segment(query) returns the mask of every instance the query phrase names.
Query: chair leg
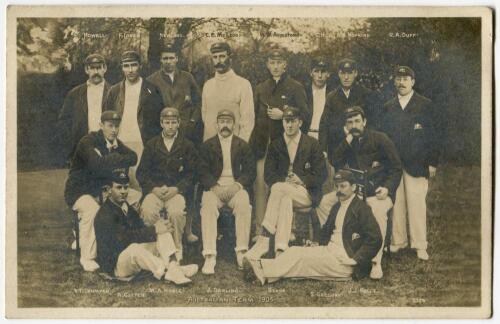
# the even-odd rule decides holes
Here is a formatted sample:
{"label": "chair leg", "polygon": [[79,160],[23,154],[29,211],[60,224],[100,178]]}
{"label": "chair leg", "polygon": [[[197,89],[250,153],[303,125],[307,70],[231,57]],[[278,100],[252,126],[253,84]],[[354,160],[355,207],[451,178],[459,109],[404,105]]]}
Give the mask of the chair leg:
{"label": "chair leg", "polygon": [[310,213],[310,219],[309,217],[310,225],[310,240],[314,242],[319,242],[319,237],[321,229],[321,226],[315,209],[313,209]]}

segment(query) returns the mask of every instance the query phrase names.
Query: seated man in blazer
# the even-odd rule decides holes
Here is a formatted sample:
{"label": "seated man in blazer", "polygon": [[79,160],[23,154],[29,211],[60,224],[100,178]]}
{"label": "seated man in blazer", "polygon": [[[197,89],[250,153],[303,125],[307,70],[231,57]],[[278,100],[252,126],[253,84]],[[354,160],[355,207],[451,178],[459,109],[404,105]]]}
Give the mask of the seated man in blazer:
{"label": "seated man in blazer", "polygon": [[170,221],[165,219],[159,219],[154,223],[154,227],[146,227],[136,211],[126,201],[128,193],[129,179],[125,169],[117,169],[112,172],[108,182],[109,188],[108,193],[109,197],[99,210],[95,219],[95,229],[97,245],[97,260],[103,271],[121,279],[129,278],[143,270],[151,271],[158,280],[164,279],[180,285],[192,282],[189,278],[197,272],[198,268],[195,264],[181,267],[175,255],[176,249],[172,235],[174,229]]}
{"label": "seated man in blazer", "polygon": [[193,184],[194,170],[196,166],[197,156],[194,144],[179,133],[180,115],[177,109],[168,107],[162,110],[159,124],[163,129],[162,133],[152,138],[146,145],[137,171],[137,176],[145,197],[141,207],[141,216],[147,226],[155,224],[164,209],[173,225],[175,230],[173,236],[176,244],[178,261],[182,259],[182,239],[186,222],[186,215],[185,211],[186,203],[185,199],[186,193],[191,191]]}
{"label": "seated man in blazer", "polygon": [[203,254],[205,258],[205,263],[202,269],[203,274],[214,274],[216,260],[217,220],[219,216],[219,210],[222,206],[226,205],[232,209],[235,218],[236,242],[235,250],[237,259],[238,267],[242,269],[243,254],[248,250],[249,239],[251,226],[251,215],[252,207],[249,200],[249,192],[256,176],[256,170],[255,161],[250,146],[241,138],[233,134],[235,119],[234,113],[230,110],[224,109],[217,113],[217,124],[218,134],[204,142],[200,150],[199,168],[198,169],[200,181],[204,188],[200,210],[203,242]]}
{"label": "seated man in blazer", "polygon": [[371,261],[382,245],[382,239],[379,227],[369,206],[356,196],[356,186],[353,175],[350,171],[340,170],[334,177],[338,190],[339,201],[332,207],[327,221],[322,228],[320,240],[320,246],[308,247],[292,247],[273,259],[254,260],[245,258],[244,263],[245,278],[250,281],[256,279],[262,284],[274,282],[282,278],[307,278],[316,279],[347,278],[352,277],[356,279],[360,279],[368,274],[372,265]]}
{"label": "seated man in blazer", "polygon": [[268,252],[270,236],[275,235],[275,248],[277,255],[287,249],[291,233],[293,217],[293,208],[315,207],[322,197],[322,185],[326,177],[326,167],[324,156],[317,140],[299,131],[303,121],[299,110],[293,107],[286,106],[283,113],[283,120],[284,134],[271,142],[265,163],[265,180],[271,190],[263,222],[262,221],[263,233],[252,248],[247,254],[248,259],[259,259]]}

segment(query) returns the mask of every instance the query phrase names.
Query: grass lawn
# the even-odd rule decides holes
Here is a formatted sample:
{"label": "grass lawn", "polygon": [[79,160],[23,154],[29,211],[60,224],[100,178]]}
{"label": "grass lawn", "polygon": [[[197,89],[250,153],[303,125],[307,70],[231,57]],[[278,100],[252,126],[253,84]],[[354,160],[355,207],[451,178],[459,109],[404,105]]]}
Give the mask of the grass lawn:
{"label": "grass lawn", "polygon": [[[230,256],[219,256],[215,276],[207,277],[199,273],[193,279],[193,285],[179,289],[170,283],[157,281],[151,277],[126,283],[105,281],[98,274],[83,272],[75,255],[69,248],[71,237],[71,221],[70,214],[63,200],[63,192],[66,170],[18,173],[18,307],[117,307],[222,306],[420,306],[480,306],[481,267],[480,218],[480,169],[476,167],[459,168],[447,166],[440,169],[437,178],[430,183],[430,192],[428,196],[428,235],[430,260],[426,262],[417,260],[415,251],[407,250],[392,255],[391,263],[385,266],[385,277],[378,282],[367,279],[357,282],[298,280],[286,280],[262,287],[245,282]],[[186,261],[202,264],[201,255],[191,252]]]}

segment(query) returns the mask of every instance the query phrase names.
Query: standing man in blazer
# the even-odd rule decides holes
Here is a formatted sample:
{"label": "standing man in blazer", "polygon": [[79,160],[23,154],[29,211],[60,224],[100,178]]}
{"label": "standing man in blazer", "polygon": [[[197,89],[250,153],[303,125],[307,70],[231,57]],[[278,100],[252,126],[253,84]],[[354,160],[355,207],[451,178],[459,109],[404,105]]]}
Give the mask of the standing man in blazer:
{"label": "standing man in blazer", "polygon": [[322,148],[328,155],[328,160],[332,161],[332,155],[334,150],[342,140],[344,136],[343,128],[344,124],[343,114],[346,109],[353,106],[360,106],[364,111],[369,122],[367,127],[374,129],[378,129],[379,120],[383,105],[383,101],[378,93],[370,90],[356,82],[358,75],[358,66],[357,62],[351,59],[344,59],[339,62],[338,73],[340,81],[340,86],[329,94],[326,100],[324,112],[321,119],[319,129],[319,141]]}
{"label": "standing man in blazer", "polygon": [[245,279],[250,280],[256,279],[262,284],[275,282],[282,278],[311,278],[315,279],[348,278],[361,279],[370,272],[371,261],[382,245],[382,240],[379,228],[370,208],[363,201],[356,197],[356,186],[351,171],[341,170],[335,175],[334,179],[337,184],[339,201],[332,208],[320,234],[320,246],[310,247],[293,247],[273,259],[266,259],[256,260],[249,258],[244,259]]}
{"label": "standing man in blazer", "polygon": [[205,258],[205,263],[202,269],[202,274],[215,274],[216,256],[217,222],[220,208],[226,205],[232,209],[235,218],[236,240],[235,250],[237,259],[238,268],[242,269],[243,255],[248,249],[251,225],[251,206],[248,194],[252,187],[255,177],[255,161],[250,147],[245,141],[233,134],[235,119],[234,113],[229,110],[220,110],[217,115],[217,122],[218,134],[204,142],[200,149],[199,171],[200,181],[204,188],[200,212],[201,216],[203,244],[203,254]]}
{"label": "standing man in blazer", "polygon": [[387,133],[394,143],[401,157],[403,169],[403,175],[396,193],[396,200],[394,205],[393,232],[391,251],[395,252],[408,246],[407,229],[407,218],[408,216],[410,242],[411,248],[416,249],[418,258],[422,260],[428,260],[426,228],[426,199],[428,188],[428,179],[435,176],[438,164],[442,140],[441,127],[440,128],[441,119],[431,100],[419,94],[412,89],[415,83],[415,73],[409,66],[399,66],[395,72],[395,85],[398,93],[396,97],[388,101],[384,106],[385,110],[382,126],[382,130]]}
{"label": "standing man in blazer", "polygon": [[[141,57],[136,51],[127,51],[122,54],[121,61],[122,71],[125,77],[124,80],[112,86],[106,99],[105,106],[105,110],[113,110],[119,113],[122,117],[121,131],[119,137],[124,143],[135,151],[140,159],[145,144],[152,138],[161,133],[161,127],[158,121],[160,118],[160,112],[164,107],[162,98],[160,92],[157,87],[140,76],[141,64]],[[135,165],[130,171],[130,180],[132,188],[140,188],[135,175],[136,171]]]}
{"label": "standing man in blazer", "polygon": [[[325,107],[326,99],[329,93],[335,89],[332,86],[328,81],[330,77],[330,66],[326,60],[322,58],[316,58],[312,60],[310,75],[311,79],[310,83],[305,86],[306,93],[309,109],[311,112],[311,118],[305,127],[308,135],[318,140],[319,140],[319,133],[320,123]],[[323,188],[324,193],[331,192],[334,187],[333,179],[334,169],[327,159],[327,181],[325,181]]]}
{"label": "standing man in blazer", "polygon": [[[179,50],[170,43],[162,46],[160,54],[161,69],[155,72],[146,79],[157,86],[161,93],[165,107],[174,107],[179,111],[180,119],[179,131],[181,135],[188,139],[197,147],[202,143],[203,129],[203,123],[201,119],[201,93],[197,83],[191,73],[179,69],[177,66],[179,59]],[[198,237],[192,233],[192,223],[195,212],[194,191],[186,193],[186,199],[188,204],[185,231],[188,242],[194,242],[198,241]]]}
{"label": "standing man in blazer", "polygon": [[98,54],[91,54],[84,60],[85,72],[88,76],[88,80],[84,83],[77,86],[68,93],[65,99],[58,118],[58,129],[60,132],[60,137],[64,144],[64,153],[70,160],[77,145],[81,138],[90,132],[94,132],[99,130],[100,117],[103,111],[103,104],[110,86],[104,78],[107,68],[104,57]]}
{"label": "standing man in blazer", "polygon": [[185,197],[187,193],[192,191],[194,174],[197,161],[195,145],[179,133],[180,115],[177,109],[168,107],[162,110],[159,123],[164,131],[147,142],[137,172],[137,176],[145,197],[141,207],[141,215],[146,225],[150,226],[154,224],[160,219],[162,210],[165,210],[174,227],[173,237],[177,248],[177,259],[182,260],[182,242],[186,221],[186,215],[185,211],[186,205]]}
{"label": "standing man in blazer", "polygon": [[[300,118],[304,123],[308,121],[310,117],[310,113],[304,88],[302,84],[292,78],[286,73],[287,69],[287,54],[284,48],[277,47],[272,47],[267,55],[266,66],[270,74],[270,78],[262,82],[256,87],[254,99],[255,105],[255,128],[251,138],[250,143],[257,161],[257,176],[255,186],[255,199],[256,231],[257,236],[261,234],[261,224],[265,213],[268,193],[268,189],[264,178],[264,164],[268,150],[269,143],[274,140],[283,136],[283,111],[286,106],[291,106],[295,107],[299,110]],[[301,129],[306,134],[305,124]]]}
{"label": "standing man in blazer", "polygon": [[179,59],[179,53],[173,44],[167,44],[162,47],[160,54],[161,69],[150,75],[147,80],[154,84],[161,91],[164,107],[174,107],[179,111],[180,117],[180,133],[187,138],[197,146],[202,143],[202,129],[203,127],[201,119],[201,92],[193,76],[189,72],[181,70],[177,67]]}
{"label": "standing man in blazer", "polygon": [[262,234],[252,248],[246,255],[248,259],[260,259],[269,249],[270,236],[275,235],[275,250],[278,255],[287,249],[292,227],[293,215],[293,207],[315,207],[322,198],[322,185],[326,176],[326,166],[324,156],[316,139],[301,133],[300,128],[303,122],[300,111],[293,107],[286,107],[283,112],[283,121],[284,133],[270,144],[265,164],[265,180],[271,191],[262,225]]}

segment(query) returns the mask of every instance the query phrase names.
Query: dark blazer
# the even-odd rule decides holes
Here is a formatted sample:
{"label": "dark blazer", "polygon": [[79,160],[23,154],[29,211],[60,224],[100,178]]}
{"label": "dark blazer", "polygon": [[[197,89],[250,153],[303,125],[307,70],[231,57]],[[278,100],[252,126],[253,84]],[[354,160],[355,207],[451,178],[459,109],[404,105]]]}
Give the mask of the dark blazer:
{"label": "dark blazer", "polygon": [[118,147],[110,152],[107,147],[105,138],[101,130],[97,132],[92,132],[82,138],[78,144],[74,154],[72,158],[68,177],[65,188],[65,201],[71,207],[81,195],[88,194],[94,196],[98,196],[101,192],[103,186],[107,183],[107,179],[114,169],[119,168],[123,168],[127,169],[137,163],[137,154],[133,151],[124,145],[121,141],[117,139]]}
{"label": "dark blazer", "polygon": [[[64,145],[64,151],[70,159],[78,143],[82,137],[89,133],[88,118],[87,85],[87,81],[70,90],[65,98],[63,105],[58,117],[57,127],[62,144]],[[102,105],[104,105],[105,99],[110,88],[109,82],[104,81],[104,88],[102,100]]]}
{"label": "dark blazer", "polygon": [[[209,190],[212,186],[216,185],[223,171],[223,158],[221,145],[218,134],[203,143],[200,148],[200,156],[198,166],[199,179],[205,190]],[[233,134],[231,145],[231,163],[234,180],[243,186],[248,193],[251,193],[252,188],[256,175],[256,165],[252,150],[246,142],[237,136]]]}
{"label": "dark blazer", "polygon": [[397,96],[389,101],[384,105],[385,111],[383,116],[382,129],[394,143],[400,155],[404,170],[414,177],[429,177],[428,167],[431,166],[437,167],[439,160],[442,140],[436,131],[440,126],[441,120],[437,110],[429,99],[415,92],[404,110],[401,107]]}
{"label": "dark blazer", "polygon": [[96,239],[97,251],[97,256],[96,260],[102,271],[109,273],[113,275],[120,253],[133,243],[140,243],[155,242],[157,238],[154,226],[146,227],[135,209],[129,206],[126,216],[121,208],[111,201],[111,199],[107,199],[99,209],[94,220],[94,227]]}
{"label": "dark blazer", "polygon": [[354,106],[361,106],[364,110],[368,128],[379,129],[379,122],[382,111],[383,102],[379,93],[372,91],[357,83],[352,86],[348,99],[345,95],[341,86],[338,87],[328,95],[325,104],[325,108],[320,122],[319,137],[320,144],[323,150],[330,153],[337,147],[343,135],[343,128],[345,123],[344,116],[344,111],[348,108]]}
{"label": "dark blazer", "polygon": [[[317,206],[322,197],[322,185],[326,178],[326,166],[323,153],[317,140],[305,134],[301,134],[297,151],[293,165],[293,171],[304,183],[312,199],[312,203],[313,207]],[[278,182],[285,182],[290,164],[290,158],[288,154],[287,146],[283,135],[271,142],[265,163],[264,175],[265,180],[269,187]]]}
{"label": "dark blazer", "polygon": [[[304,85],[306,96],[306,98],[308,106],[310,113],[309,119],[305,121],[304,122],[302,129],[303,129],[308,132],[309,131],[312,118],[313,114],[313,107],[314,109],[313,102],[313,101],[312,80],[311,82],[310,80]],[[332,83],[328,82],[326,83],[325,104],[326,106],[326,98],[331,92],[335,90],[335,88]]]}
{"label": "dark blazer", "polygon": [[[143,79],[139,100],[137,119],[143,143],[145,144],[152,138],[161,132],[160,119],[161,110],[165,107],[163,103],[162,97],[158,88],[146,79]],[[105,101],[105,110],[114,110],[123,116],[125,96],[125,80],[124,80],[112,86]],[[128,130],[124,129],[121,129],[122,132]]]}
{"label": "dark blazer", "polygon": [[164,185],[177,187],[181,194],[185,194],[192,189],[197,159],[197,153],[192,142],[179,134],[172,145],[170,153],[166,147],[161,133],[151,139],[145,146],[136,174],[143,191],[144,196],[151,192],[154,187],[160,187]]}
{"label": "dark blazer", "polygon": [[180,114],[181,119],[180,132],[194,143],[197,144],[201,141],[203,124],[201,120],[201,92],[193,76],[188,72],[177,69],[174,72],[174,77],[173,84],[170,78],[160,69],[149,76],[147,80],[154,84],[160,91],[165,107],[174,107],[178,109]]}
{"label": "dark blazer", "polygon": [[350,145],[344,138],[334,151],[331,157],[332,164],[336,170],[347,167],[365,171],[368,171],[368,179],[370,183],[366,192],[368,197],[376,195],[374,191],[378,186],[386,187],[389,191],[389,195],[394,198],[396,190],[400,183],[402,172],[401,160],[394,144],[384,133],[365,128],[363,136],[359,140],[359,144],[354,143],[355,138]]}
{"label": "dark blazer", "polygon": [[[356,279],[360,279],[368,275],[371,269],[372,260],[381,248],[382,244],[382,237],[379,226],[369,206],[357,197],[354,197],[347,210],[342,228],[342,239],[345,251],[350,258],[354,259],[358,263],[352,276]],[[338,211],[340,208],[340,202],[337,202],[332,208],[326,222],[321,229],[320,238],[320,245],[328,245],[331,239],[331,236],[335,228],[335,223]]]}
{"label": "dark blazer", "polygon": [[[268,117],[267,112],[268,106],[282,109],[286,105],[295,107],[299,109],[301,113],[302,120],[307,121],[310,117],[310,113],[304,88],[302,84],[285,74],[281,78],[277,83],[271,78],[257,85],[254,95],[255,113],[255,126],[249,141],[257,160],[262,159],[265,155],[268,143],[276,138],[282,136],[284,129],[283,130],[282,120],[272,120]],[[305,122],[301,130],[305,131]]]}

